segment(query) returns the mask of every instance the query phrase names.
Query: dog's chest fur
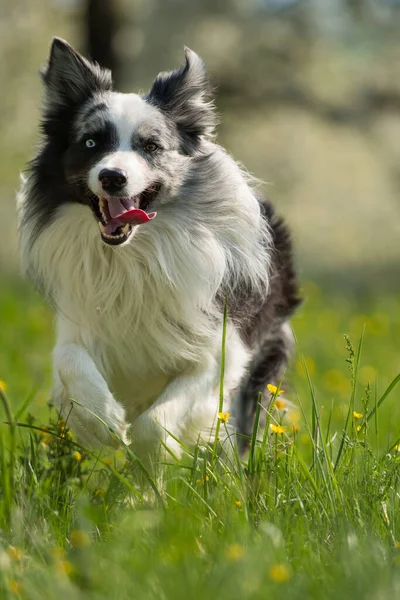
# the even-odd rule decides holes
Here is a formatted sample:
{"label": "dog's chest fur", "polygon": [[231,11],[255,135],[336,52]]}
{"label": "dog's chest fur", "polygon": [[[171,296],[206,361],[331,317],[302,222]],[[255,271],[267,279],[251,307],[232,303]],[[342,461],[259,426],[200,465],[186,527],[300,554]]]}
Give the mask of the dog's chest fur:
{"label": "dog's chest fur", "polygon": [[212,297],[218,282],[207,274],[218,272],[218,255],[214,240],[204,239],[202,244],[191,243],[190,247],[185,246],[186,240],[177,232],[175,236],[159,220],[158,229],[153,225],[130,245],[117,249],[106,247],[99,238],[97,228],[87,207],[72,204],[65,207],[62,212],[42,234],[32,249],[35,256],[29,258],[40,266],[40,279],[57,306],[59,324],[58,331],[59,342],[77,341],[88,350],[111,387],[116,389],[117,395],[127,395],[132,390],[139,403],[154,400],[170,378],[208,360],[220,343],[220,326],[216,327]]}

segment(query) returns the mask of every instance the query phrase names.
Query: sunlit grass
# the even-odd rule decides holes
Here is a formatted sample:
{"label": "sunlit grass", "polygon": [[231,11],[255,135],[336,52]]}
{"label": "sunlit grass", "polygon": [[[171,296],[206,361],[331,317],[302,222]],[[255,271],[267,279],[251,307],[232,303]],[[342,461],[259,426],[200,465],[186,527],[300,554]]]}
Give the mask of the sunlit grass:
{"label": "sunlit grass", "polygon": [[[122,446],[115,454],[97,453],[76,443],[67,428],[46,406],[50,385],[51,313],[37,296],[25,288],[9,284],[0,290],[1,326],[0,365],[2,421],[10,423],[0,427],[0,598],[38,598],[99,599],[276,598],[280,599],[396,598],[400,588],[400,525],[399,512],[400,440],[398,354],[400,332],[398,322],[399,299],[379,296],[364,297],[364,304],[325,294],[314,283],[307,287],[308,301],[294,322],[299,352],[280,396],[280,387],[269,387],[276,411],[268,416],[257,413],[256,423],[267,421],[266,432],[254,429],[244,461],[234,453],[220,460],[218,443],[207,449],[198,447],[188,451],[179,463],[170,456],[162,471],[143,478],[143,468],[129,448]],[[225,428],[231,415],[220,411],[219,426]],[[287,397],[296,407],[283,418]]]}

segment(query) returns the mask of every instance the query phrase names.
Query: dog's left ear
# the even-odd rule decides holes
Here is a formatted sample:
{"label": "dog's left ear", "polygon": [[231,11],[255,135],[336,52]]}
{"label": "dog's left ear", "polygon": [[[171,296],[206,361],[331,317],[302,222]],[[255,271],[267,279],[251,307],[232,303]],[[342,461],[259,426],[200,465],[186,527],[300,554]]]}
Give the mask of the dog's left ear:
{"label": "dog's left ear", "polygon": [[171,117],[175,122],[180,132],[192,146],[196,147],[200,140],[200,136],[211,136],[216,124],[216,118],[214,106],[211,100],[212,88],[203,62],[195,52],[185,46],[185,64],[177,70],[167,73],[159,73],[147,97],[147,101],[156,106]]}

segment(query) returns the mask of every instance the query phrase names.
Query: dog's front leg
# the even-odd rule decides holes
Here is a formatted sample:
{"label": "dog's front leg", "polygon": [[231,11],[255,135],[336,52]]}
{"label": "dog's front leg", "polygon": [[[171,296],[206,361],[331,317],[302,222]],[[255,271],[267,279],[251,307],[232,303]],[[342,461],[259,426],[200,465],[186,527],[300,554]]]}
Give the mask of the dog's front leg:
{"label": "dog's front leg", "polygon": [[[108,388],[106,381],[97,368],[95,362],[84,348],[75,343],[65,343],[56,345],[53,354],[54,378],[53,403],[60,408],[62,416],[68,420],[68,424],[81,441],[96,446],[102,444],[113,445],[117,443],[110,434],[109,427],[127,444],[127,430],[129,426],[126,422],[124,408],[117,402]],[[96,414],[107,426],[95,417]]]}
{"label": "dog's front leg", "polygon": [[[132,424],[132,440],[134,448],[143,459],[155,461],[160,455],[166,457],[165,446],[179,457],[182,453],[182,446],[174,437],[184,444],[192,446],[199,441],[211,443],[217,417],[219,388],[219,375],[216,370],[211,369],[203,372],[178,377],[169,384],[155,403]],[[232,444],[233,440],[224,442]],[[225,410],[230,408],[226,405]]]}

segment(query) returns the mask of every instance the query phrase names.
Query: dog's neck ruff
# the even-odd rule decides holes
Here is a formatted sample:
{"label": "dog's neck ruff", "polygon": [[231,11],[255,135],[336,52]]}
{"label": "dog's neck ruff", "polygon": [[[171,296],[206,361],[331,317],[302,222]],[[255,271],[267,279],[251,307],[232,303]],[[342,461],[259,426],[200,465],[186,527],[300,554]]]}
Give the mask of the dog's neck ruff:
{"label": "dog's neck ruff", "polygon": [[[50,223],[33,240],[30,235],[35,223],[22,222],[22,245],[23,261],[30,273],[56,305],[60,318],[67,321],[83,346],[96,352],[110,353],[101,362],[111,364],[117,347],[119,367],[128,372],[132,367],[132,347],[135,347],[135,372],[144,374],[179,370],[183,363],[199,363],[207,355],[215,355],[215,347],[220,345],[221,306],[215,302],[217,295],[237,286],[249,286],[266,295],[269,254],[268,249],[269,232],[253,193],[244,180],[236,177],[231,186],[233,198],[221,198],[217,189],[199,190],[194,198],[177,198],[159,211],[157,218],[147,224],[138,226],[129,243],[117,248],[108,247],[100,239],[97,226],[88,207],[74,203],[63,205]],[[29,182],[25,193],[29,196]]]}

